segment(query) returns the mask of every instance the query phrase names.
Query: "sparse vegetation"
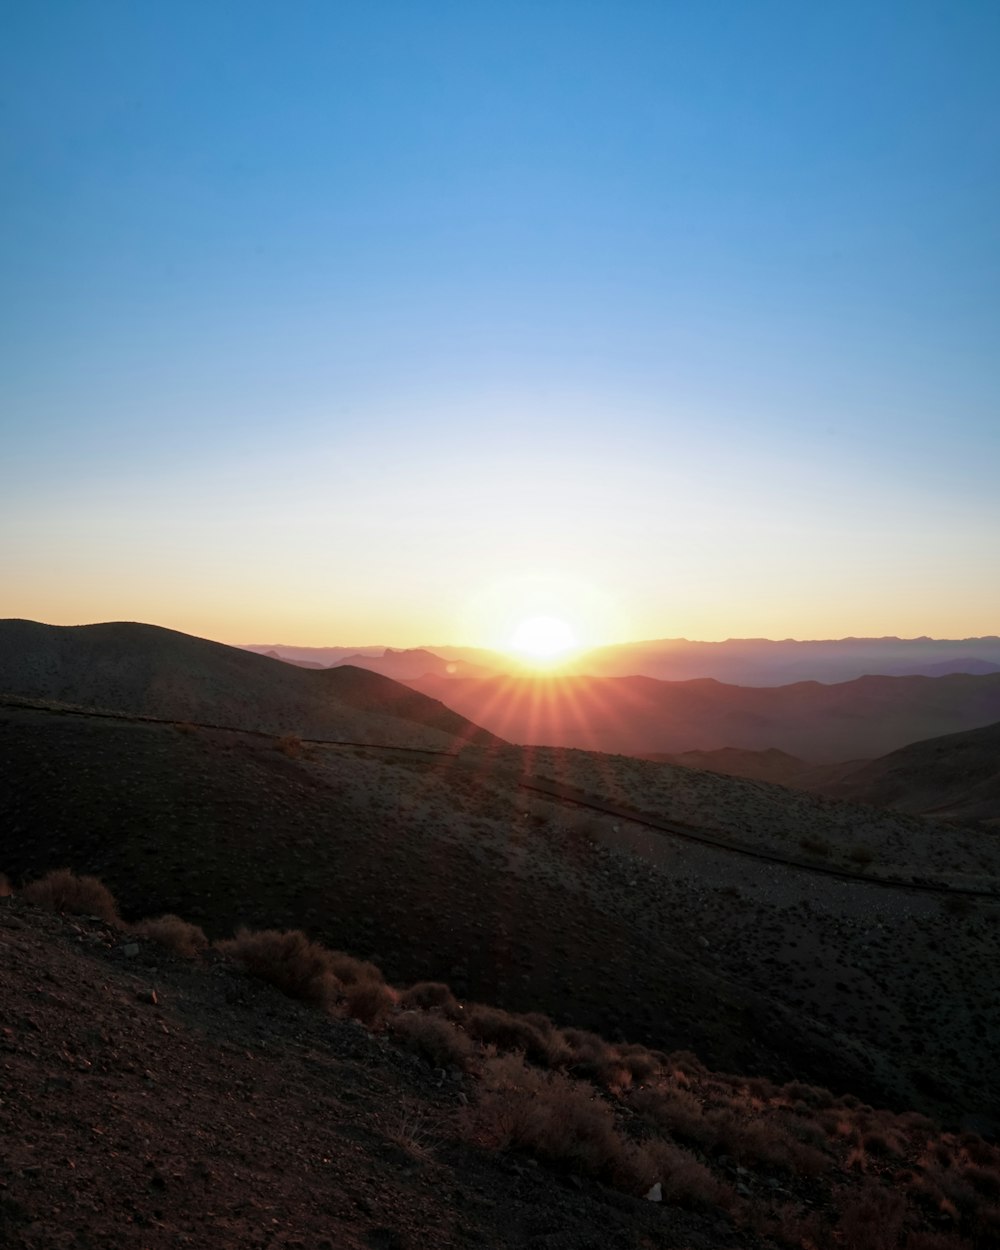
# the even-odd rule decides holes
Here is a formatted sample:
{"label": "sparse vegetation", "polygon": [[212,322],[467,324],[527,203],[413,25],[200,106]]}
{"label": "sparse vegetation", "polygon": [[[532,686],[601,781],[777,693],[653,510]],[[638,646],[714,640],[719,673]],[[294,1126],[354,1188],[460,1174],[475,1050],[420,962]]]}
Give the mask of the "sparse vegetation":
{"label": "sparse vegetation", "polygon": [[399,999],[396,993],[382,981],[373,979],[363,979],[346,985],[343,990],[343,1001],[347,1014],[372,1028],[382,1024]]}
{"label": "sparse vegetation", "polygon": [[357,959],[343,951],[334,950],[325,952],[328,960],[330,969],[337,980],[346,986],[361,982],[380,982],[384,979],[381,970],[373,963]]}
{"label": "sparse vegetation", "polygon": [[637,1193],[649,1179],[649,1163],[615,1131],[613,1109],[589,1088],[556,1073],[545,1074],[525,1066],[522,1060],[512,1055],[486,1061],[483,1068],[481,1094],[462,1120],[469,1141],[494,1149],[522,1149],[540,1159],[602,1179]]}
{"label": "sparse vegetation", "polygon": [[320,945],[311,941],[299,930],[286,931],[266,930],[253,932],[242,927],[233,938],[216,943],[221,952],[242,964],[248,972],[274,986],[286,995],[308,1002],[323,1004],[330,1000],[338,984],[333,968],[332,954]]}
{"label": "sparse vegetation", "polygon": [[20,894],[25,901],[55,912],[97,916],[108,924],[120,924],[116,903],[112,894],[97,878],[87,875],[79,876],[67,869],[59,869],[49,873],[25,887]]}
{"label": "sparse vegetation", "polygon": [[556,1032],[543,1033],[541,1029],[520,1015],[477,1004],[463,1014],[463,1026],[470,1036],[481,1042],[493,1044],[499,1051],[520,1052],[530,1061],[544,1068],[554,1068],[569,1060],[572,1053]]}
{"label": "sparse vegetation", "polygon": [[400,1005],[405,1009],[439,1009],[444,1015],[453,1016],[458,1012],[458,1002],[448,985],[437,982],[418,982],[400,994]]}
{"label": "sparse vegetation", "polygon": [[405,1010],[391,1021],[390,1028],[391,1034],[397,1041],[419,1054],[435,1067],[467,1069],[478,1050],[465,1033],[446,1019],[420,1011]]}
{"label": "sparse vegetation", "polygon": [[276,749],[284,755],[291,759],[296,759],[302,755],[304,745],[300,736],[295,734],[286,734],[278,739],[276,743]]}
{"label": "sparse vegetation", "polygon": [[165,914],[159,917],[142,920],[130,929],[135,935],[152,941],[186,958],[194,958],[207,948],[208,941],[204,932],[199,926],[190,923],[173,914]]}

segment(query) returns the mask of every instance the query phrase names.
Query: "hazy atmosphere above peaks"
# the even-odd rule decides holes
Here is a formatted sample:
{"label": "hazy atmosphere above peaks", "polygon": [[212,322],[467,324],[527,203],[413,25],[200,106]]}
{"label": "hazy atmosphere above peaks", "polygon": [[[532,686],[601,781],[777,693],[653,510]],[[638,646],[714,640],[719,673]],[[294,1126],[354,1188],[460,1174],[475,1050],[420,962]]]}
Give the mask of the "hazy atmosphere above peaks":
{"label": "hazy atmosphere above peaks", "polygon": [[4,86],[0,349],[0,614],[62,623],[138,619],[233,642],[505,645],[524,617],[563,620],[582,645],[658,637],[978,636],[1000,629],[1000,202],[1000,11],[988,4],[467,4],[41,3],[8,8],[0,50]]}

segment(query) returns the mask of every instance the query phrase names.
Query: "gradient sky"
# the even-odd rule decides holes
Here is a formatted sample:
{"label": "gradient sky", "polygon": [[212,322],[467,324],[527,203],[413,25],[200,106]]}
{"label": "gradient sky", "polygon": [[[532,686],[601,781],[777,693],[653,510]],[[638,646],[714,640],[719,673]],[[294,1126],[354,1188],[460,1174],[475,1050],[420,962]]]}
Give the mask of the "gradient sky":
{"label": "gradient sky", "polygon": [[974,635],[1000,630],[1000,6],[990,3],[556,2],[120,2],[5,4],[0,39],[3,194],[0,200],[0,614],[64,623],[138,618],[231,642],[501,644],[523,613],[565,615],[585,643],[668,636]]}

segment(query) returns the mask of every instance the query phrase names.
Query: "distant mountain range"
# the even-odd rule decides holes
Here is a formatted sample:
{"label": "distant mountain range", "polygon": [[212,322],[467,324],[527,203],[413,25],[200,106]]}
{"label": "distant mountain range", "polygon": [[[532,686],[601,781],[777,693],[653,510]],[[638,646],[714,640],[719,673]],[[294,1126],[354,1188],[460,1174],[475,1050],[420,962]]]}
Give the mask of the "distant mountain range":
{"label": "distant mountain range", "polygon": [[[1000,636],[960,639],[847,638],[834,640],[810,640],[730,639],[718,642],[667,639],[611,645],[587,651],[559,670],[562,674],[613,677],[645,676],[673,682],[708,677],[734,685],[773,686],[805,681],[838,683],[869,675],[904,676],[939,676],[957,673],[980,675],[1000,672]],[[445,658],[469,660],[500,672],[512,671],[511,659],[499,653],[465,648],[435,647],[431,649]]]}
{"label": "distant mountain range", "polygon": [[[620,644],[587,651],[560,669],[561,676],[646,677],[675,681],[709,678],[735,685],[773,686],[805,681],[840,683],[867,675],[936,677],[959,673],[978,675],[1000,673],[1000,637],[990,636],[960,640],[879,638],[850,638],[835,640],[807,640],[731,639],[717,643],[672,639]],[[323,668],[347,662],[404,681],[427,675],[461,677],[523,672],[522,667],[507,654],[477,648],[442,646],[405,650],[377,647],[346,648],[340,647],[308,648],[274,644],[256,644],[243,648],[295,663]]]}
{"label": "distant mountain range", "polygon": [[1000,719],[1000,673],[977,676],[911,677],[870,676],[832,685],[810,682],[760,688],[729,685],[710,679],[670,682],[643,677],[611,678],[574,677],[465,679],[421,678],[408,684],[509,741],[521,744],[550,745],[640,756],[733,748],[755,751],[773,748],[818,764],[875,758],[918,740],[980,727]]}
{"label": "distant mountain range", "polygon": [[397,680],[407,680],[427,675],[468,677],[489,676],[498,671],[497,667],[478,664],[460,658],[448,659],[424,648],[407,649],[377,648],[303,648],[257,645],[240,648],[306,668],[325,668],[349,665],[366,669]]}

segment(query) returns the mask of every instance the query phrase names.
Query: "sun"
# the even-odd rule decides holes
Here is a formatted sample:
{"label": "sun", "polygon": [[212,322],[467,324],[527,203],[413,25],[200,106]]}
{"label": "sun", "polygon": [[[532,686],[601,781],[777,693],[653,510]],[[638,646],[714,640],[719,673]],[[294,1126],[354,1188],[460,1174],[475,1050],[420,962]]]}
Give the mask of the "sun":
{"label": "sun", "polygon": [[551,662],[558,659],[579,645],[573,630],[564,620],[551,616],[534,616],[522,620],[512,632],[509,647],[537,664]]}

